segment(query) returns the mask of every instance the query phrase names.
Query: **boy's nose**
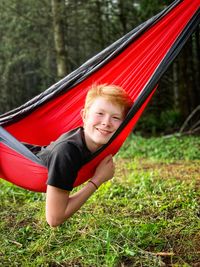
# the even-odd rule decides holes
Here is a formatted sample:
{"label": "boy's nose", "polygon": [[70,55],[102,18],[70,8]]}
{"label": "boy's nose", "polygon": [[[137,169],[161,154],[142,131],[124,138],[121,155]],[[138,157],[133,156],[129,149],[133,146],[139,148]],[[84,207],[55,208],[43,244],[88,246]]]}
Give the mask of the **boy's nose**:
{"label": "boy's nose", "polygon": [[102,125],[109,126],[110,124],[110,118],[108,117],[104,117],[102,121]]}

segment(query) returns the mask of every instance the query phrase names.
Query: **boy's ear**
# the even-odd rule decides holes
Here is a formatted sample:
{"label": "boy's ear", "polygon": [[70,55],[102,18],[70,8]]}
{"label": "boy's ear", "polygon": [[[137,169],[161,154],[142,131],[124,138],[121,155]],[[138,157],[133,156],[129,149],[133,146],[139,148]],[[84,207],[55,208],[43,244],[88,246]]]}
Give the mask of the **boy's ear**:
{"label": "boy's ear", "polygon": [[82,109],[80,112],[81,117],[84,122],[85,119],[85,109]]}

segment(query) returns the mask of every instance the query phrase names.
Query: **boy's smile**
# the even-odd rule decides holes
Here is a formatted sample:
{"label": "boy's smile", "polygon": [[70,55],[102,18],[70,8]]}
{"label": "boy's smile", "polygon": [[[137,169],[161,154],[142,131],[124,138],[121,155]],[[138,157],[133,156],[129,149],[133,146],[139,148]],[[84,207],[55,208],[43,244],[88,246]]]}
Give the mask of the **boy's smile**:
{"label": "boy's smile", "polygon": [[111,102],[100,96],[96,98],[87,111],[82,111],[82,116],[84,124],[84,129],[86,144],[89,150],[93,152],[95,151],[103,145],[106,144],[118,128],[124,119],[124,115],[123,108],[118,105]]}

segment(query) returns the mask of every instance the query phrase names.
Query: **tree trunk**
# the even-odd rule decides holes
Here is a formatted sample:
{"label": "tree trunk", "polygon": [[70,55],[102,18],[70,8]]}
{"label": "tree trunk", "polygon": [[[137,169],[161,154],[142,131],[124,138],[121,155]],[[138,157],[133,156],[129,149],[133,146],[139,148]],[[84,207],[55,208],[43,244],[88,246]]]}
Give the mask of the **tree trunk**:
{"label": "tree trunk", "polygon": [[193,74],[193,78],[195,79],[195,85],[196,97],[197,103],[195,104],[199,105],[200,103],[200,27],[198,24],[198,26],[195,33],[195,38],[193,44],[194,57],[193,58],[194,63],[195,71]]}
{"label": "tree trunk", "polygon": [[179,102],[181,114],[183,119],[186,119],[191,113],[199,104],[199,76],[198,63],[199,59],[196,58],[199,52],[198,50],[199,46],[196,42],[196,39],[194,39],[198,37],[194,35],[190,37],[182,51],[181,55],[179,58]]}
{"label": "tree trunk", "polygon": [[101,1],[97,0],[96,3],[96,11],[97,21],[98,37],[98,41],[100,45],[99,49],[101,50],[105,47],[104,36],[103,26],[102,15],[102,5]]}
{"label": "tree trunk", "polygon": [[174,109],[177,110],[178,110],[178,65],[176,61],[175,61],[172,66],[173,70],[173,84],[172,82],[173,90],[173,97]]}
{"label": "tree trunk", "polygon": [[123,32],[123,34],[126,34],[127,32],[127,19],[125,7],[125,3],[124,0],[120,0],[118,3],[119,9],[119,16],[120,22],[122,26]]}
{"label": "tree trunk", "polygon": [[186,45],[183,49],[183,50],[180,57],[179,58],[179,109],[181,113],[182,120],[183,120],[189,115],[190,111],[188,103],[189,95],[189,88],[190,84],[188,84],[188,74],[187,76],[188,68],[187,59],[188,53]]}
{"label": "tree trunk", "polygon": [[64,5],[64,1],[62,0],[51,0],[52,8],[53,21],[53,25],[54,37],[56,54],[57,64],[57,74],[59,79],[63,78],[67,73],[67,60],[65,48],[64,33],[63,25],[64,25],[63,21],[63,17],[64,11],[63,13]]}

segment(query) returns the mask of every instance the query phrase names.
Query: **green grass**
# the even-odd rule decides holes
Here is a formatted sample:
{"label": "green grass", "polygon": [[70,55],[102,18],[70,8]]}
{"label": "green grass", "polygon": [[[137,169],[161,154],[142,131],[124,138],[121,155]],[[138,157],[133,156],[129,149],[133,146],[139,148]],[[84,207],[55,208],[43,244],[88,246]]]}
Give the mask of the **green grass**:
{"label": "green grass", "polygon": [[60,266],[82,266],[101,267],[144,266],[150,267],[163,266],[194,266],[200,262],[200,189],[199,184],[200,142],[198,137],[170,138],[155,138],[145,139],[141,137],[131,137],[127,141],[116,158],[117,168],[115,178],[111,181],[103,185],[75,215],[61,226],[55,229],[48,227],[45,221],[44,210],[45,195],[31,192],[21,189],[2,180],[0,182],[0,217],[0,266],[49,266],[53,267]]}
{"label": "green grass", "polygon": [[120,150],[119,156],[125,158],[131,158],[135,157],[140,158],[145,158],[157,160],[165,160],[169,161],[182,160],[200,160],[200,136],[180,136],[176,135],[169,137],[161,137],[159,138],[153,137],[146,139],[140,136],[131,135]]}

